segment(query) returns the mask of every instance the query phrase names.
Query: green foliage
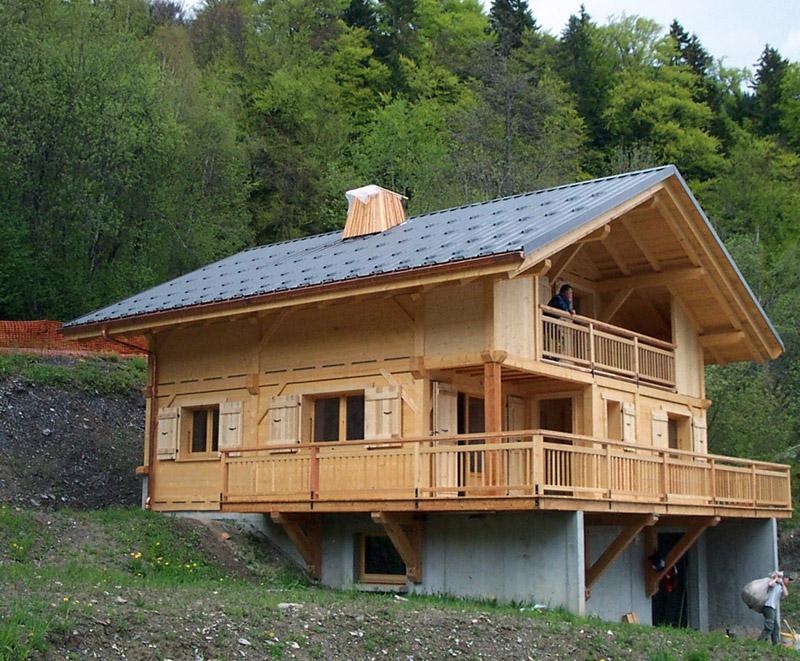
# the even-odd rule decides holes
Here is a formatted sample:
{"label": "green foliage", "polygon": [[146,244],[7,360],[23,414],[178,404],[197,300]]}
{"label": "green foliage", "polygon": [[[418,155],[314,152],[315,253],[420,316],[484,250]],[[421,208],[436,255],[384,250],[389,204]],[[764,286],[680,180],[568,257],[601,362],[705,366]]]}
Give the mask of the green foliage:
{"label": "green foliage", "polygon": [[0,354],[0,376],[16,375],[36,384],[52,386],[70,386],[101,394],[119,393],[127,394],[136,389],[140,389],[146,384],[147,364],[143,358],[121,359],[115,356],[78,359],[69,365],[26,354]]}

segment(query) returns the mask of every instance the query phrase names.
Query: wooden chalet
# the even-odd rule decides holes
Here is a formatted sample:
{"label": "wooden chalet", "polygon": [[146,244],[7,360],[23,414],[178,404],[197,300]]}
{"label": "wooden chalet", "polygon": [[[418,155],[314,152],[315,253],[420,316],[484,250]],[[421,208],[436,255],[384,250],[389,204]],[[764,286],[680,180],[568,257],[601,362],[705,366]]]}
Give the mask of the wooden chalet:
{"label": "wooden chalet", "polygon": [[[668,166],[404,218],[400,196],[375,186],[352,191],[346,230],[248,250],[73,321],[63,331],[72,338],[147,336],[150,354],[143,475],[146,507],[155,510],[259,518],[271,536],[325,583],[547,603],[613,618],[634,610],[643,622],[669,622],[707,628],[755,623],[738,599],[739,583],[775,568],[775,519],[792,516],[789,466],[708,454],[704,365],[776,358],[783,344],[676,169]],[[677,621],[658,586],[678,569],[684,598]],[[574,287],[576,315],[547,307],[552,294],[566,281]],[[717,598],[705,597],[713,580]]]}

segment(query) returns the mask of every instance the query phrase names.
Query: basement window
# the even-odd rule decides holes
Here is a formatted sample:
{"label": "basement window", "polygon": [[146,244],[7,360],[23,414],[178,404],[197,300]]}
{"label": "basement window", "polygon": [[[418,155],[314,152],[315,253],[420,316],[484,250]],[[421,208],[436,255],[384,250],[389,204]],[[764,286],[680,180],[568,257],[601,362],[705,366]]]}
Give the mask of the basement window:
{"label": "basement window", "polygon": [[188,431],[188,448],[190,454],[210,454],[218,451],[219,433],[219,405],[197,408],[185,409],[185,419],[188,419],[190,427]]}
{"label": "basement window", "polygon": [[405,585],[406,579],[406,568],[402,559],[387,535],[383,534],[365,534],[360,535],[360,543],[359,580],[363,583],[401,585]]}
{"label": "basement window", "polygon": [[323,397],[314,399],[313,428],[313,441],[318,442],[332,442],[346,440],[360,440],[364,438],[364,393],[329,397]]}

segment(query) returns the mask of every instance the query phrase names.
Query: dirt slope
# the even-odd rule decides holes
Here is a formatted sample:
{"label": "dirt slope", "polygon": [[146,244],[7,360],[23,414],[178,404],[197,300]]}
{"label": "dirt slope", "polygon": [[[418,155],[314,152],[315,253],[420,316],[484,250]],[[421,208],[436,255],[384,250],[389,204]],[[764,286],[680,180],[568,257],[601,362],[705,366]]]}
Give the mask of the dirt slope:
{"label": "dirt slope", "polygon": [[[142,443],[145,413],[144,397],[134,389],[126,394],[100,394],[71,386],[55,387],[35,384],[19,376],[0,377],[0,502],[35,509],[92,509],[110,506],[136,506],[140,501],[141,483],[134,473],[136,466],[142,463]],[[59,363],[68,365],[71,359],[59,359]]]}

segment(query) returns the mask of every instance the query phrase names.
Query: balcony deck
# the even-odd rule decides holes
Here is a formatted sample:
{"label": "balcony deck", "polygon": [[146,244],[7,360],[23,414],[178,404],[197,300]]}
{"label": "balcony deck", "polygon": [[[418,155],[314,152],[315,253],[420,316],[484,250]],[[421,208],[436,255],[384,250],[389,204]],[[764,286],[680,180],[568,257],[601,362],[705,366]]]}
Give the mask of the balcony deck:
{"label": "balcony deck", "polygon": [[223,452],[222,511],[248,512],[459,511],[493,511],[526,509],[744,517],[791,517],[790,466],[712,455],[702,455],[670,449],[664,450],[541,430],[384,441],[300,444]]}
{"label": "balcony deck", "polygon": [[675,389],[675,345],[587,317],[566,314],[562,311],[542,305],[539,312],[540,350],[542,359],[558,361],[570,366],[587,369],[595,373],[604,373],[617,377],[671,389]]}

